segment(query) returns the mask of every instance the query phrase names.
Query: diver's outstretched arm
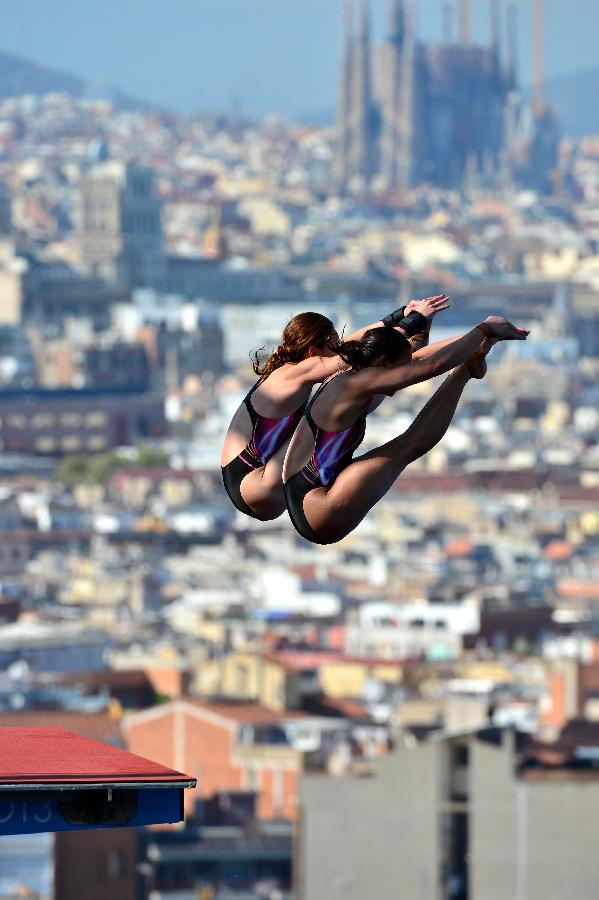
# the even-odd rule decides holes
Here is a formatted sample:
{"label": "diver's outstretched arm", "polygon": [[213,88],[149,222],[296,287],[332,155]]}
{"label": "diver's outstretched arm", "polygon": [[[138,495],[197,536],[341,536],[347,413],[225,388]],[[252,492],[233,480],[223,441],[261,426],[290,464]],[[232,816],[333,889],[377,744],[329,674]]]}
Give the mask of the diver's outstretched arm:
{"label": "diver's outstretched arm", "polygon": [[448,342],[424,358],[419,357],[407,364],[385,368],[373,366],[362,370],[356,374],[352,380],[352,391],[357,395],[366,398],[378,393],[392,393],[404,387],[421,382],[445,373],[464,362],[478,349],[485,338],[493,338],[499,341],[508,340],[525,340],[529,332],[514,325],[501,317],[491,316],[461,337]]}
{"label": "diver's outstretched arm", "polygon": [[483,378],[486,372],[486,355],[495,341],[491,337],[483,342],[479,351],[471,356],[466,363],[454,369],[425,405],[407,431],[388,442],[353,460],[337,477],[331,486],[312,489],[303,497],[303,512],[308,526],[318,543],[335,543],[353,531],[371,509],[390,489],[399,475],[408,465],[428,452],[441,440],[451,423],[464,388],[470,378]]}
{"label": "diver's outstretched arm", "polygon": [[433,353],[442,348],[454,343],[465,335],[461,334],[459,335],[455,335],[449,338],[434,342],[416,351],[412,355],[412,361],[424,359],[428,359]]}

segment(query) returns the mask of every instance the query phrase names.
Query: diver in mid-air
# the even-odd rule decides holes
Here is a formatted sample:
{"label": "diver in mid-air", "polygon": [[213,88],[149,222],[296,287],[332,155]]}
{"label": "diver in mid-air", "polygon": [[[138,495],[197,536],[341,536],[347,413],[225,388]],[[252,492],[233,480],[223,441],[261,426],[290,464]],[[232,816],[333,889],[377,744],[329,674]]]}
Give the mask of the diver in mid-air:
{"label": "diver in mid-air", "polygon": [[[223,483],[232,502],[241,512],[263,521],[276,518],[286,510],[282,479],[282,465],[289,440],[302,418],[312,387],[348,366],[338,349],[344,346],[332,322],[325,316],[310,311],[296,315],[287,325],[278,348],[261,364],[256,352],[253,367],[259,378],[236,411],[226,434],[221,459]],[[449,307],[449,300],[444,294],[411,302],[382,321],[393,320],[391,331],[397,330],[404,341],[412,340],[414,347],[425,345],[434,315]],[[353,333],[349,339],[358,342],[368,329],[384,323],[380,322]]]}
{"label": "diver in mid-air", "polygon": [[[336,351],[346,366],[322,384],[308,405],[289,445],[283,467],[284,492],[289,515],[298,533],[313,543],[326,544],[335,543],[353,531],[371,509],[389,490],[406,467],[432,449],[441,439],[449,427],[463,391],[470,378],[483,378],[487,371],[486,355],[496,341],[527,339],[528,332],[499,317],[491,316],[464,335],[424,347],[413,354],[408,340],[394,327],[376,327],[365,330],[359,338],[346,341]],[[407,431],[388,442],[354,459],[353,454],[363,440],[367,416],[384,398],[407,386],[422,382],[447,372],[451,373],[425,405]],[[386,325],[394,325],[393,314],[384,321]]]}

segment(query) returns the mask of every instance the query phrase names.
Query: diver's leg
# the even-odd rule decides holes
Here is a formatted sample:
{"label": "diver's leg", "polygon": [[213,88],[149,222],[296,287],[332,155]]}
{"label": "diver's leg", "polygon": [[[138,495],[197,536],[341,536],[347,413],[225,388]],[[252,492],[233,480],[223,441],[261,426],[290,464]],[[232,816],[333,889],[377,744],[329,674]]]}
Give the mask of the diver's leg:
{"label": "diver's leg", "polygon": [[305,496],[303,506],[306,517],[312,529],[327,542],[336,542],[353,530],[376,503],[387,493],[403,470],[412,462],[424,455],[438,443],[445,434],[453,418],[462,392],[470,377],[480,377],[471,363],[456,367],[425,405],[407,431],[394,439],[354,460],[347,468],[343,470],[330,488],[315,489]]}

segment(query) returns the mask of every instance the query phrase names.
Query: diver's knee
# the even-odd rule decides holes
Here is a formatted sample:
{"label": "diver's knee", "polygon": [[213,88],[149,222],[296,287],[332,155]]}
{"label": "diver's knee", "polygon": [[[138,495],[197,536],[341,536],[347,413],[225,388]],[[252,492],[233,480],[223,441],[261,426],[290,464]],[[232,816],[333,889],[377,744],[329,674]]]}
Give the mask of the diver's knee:
{"label": "diver's knee", "polygon": [[258,501],[253,501],[250,505],[256,517],[263,521],[271,521],[278,518],[282,515],[286,508],[284,502],[274,502],[270,500],[262,500]]}

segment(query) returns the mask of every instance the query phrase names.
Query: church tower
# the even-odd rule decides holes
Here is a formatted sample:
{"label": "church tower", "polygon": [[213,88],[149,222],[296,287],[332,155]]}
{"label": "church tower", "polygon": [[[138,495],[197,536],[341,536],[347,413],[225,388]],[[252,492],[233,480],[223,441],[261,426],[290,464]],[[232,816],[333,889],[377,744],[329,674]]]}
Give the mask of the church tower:
{"label": "church tower", "polygon": [[415,65],[416,43],[414,13],[413,5],[402,0],[391,0],[387,43],[386,47],[387,55],[386,76],[387,84],[383,106],[382,174],[387,187],[408,186],[412,177],[415,104]]}
{"label": "church tower", "polygon": [[397,185],[400,145],[400,97],[402,66],[402,54],[405,32],[405,13],[402,0],[392,0],[389,16],[386,68],[385,90],[382,100],[382,173],[386,186],[391,187]]}
{"label": "church tower", "polygon": [[350,128],[349,176],[356,186],[367,187],[374,173],[374,143],[372,105],[370,28],[369,15],[369,0],[361,0],[358,30],[352,61],[351,75]]}
{"label": "church tower", "polygon": [[377,137],[375,133],[371,77],[371,44],[369,14],[369,0],[361,0],[357,33],[353,35],[353,8],[351,0],[344,0],[343,7],[344,28],[337,117],[336,153],[334,167],[335,180],[340,190],[360,191],[368,188],[376,168]]}
{"label": "church tower", "polygon": [[349,178],[349,162],[351,133],[350,124],[351,100],[351,81],[353,46],[353,7],[352,0],[343,0],[343,27],[342,54],[339,84],[338,104],[336,126],[336,149],[334,165],[334,175],[336,183],[340,188],[344,188]]}

